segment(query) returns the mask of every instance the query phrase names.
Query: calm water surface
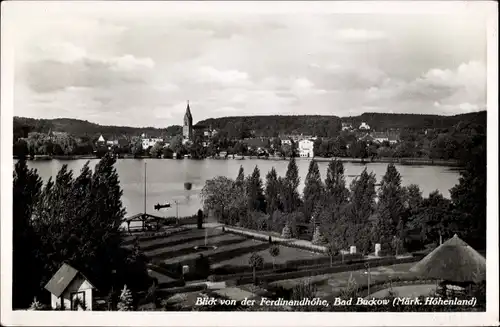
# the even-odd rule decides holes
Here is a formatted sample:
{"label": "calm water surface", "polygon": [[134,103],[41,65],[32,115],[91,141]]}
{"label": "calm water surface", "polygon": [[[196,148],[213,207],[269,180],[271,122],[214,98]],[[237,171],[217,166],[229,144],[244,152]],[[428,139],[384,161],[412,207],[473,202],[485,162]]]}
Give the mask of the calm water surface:
{"label": "calm water surface", "polygon": [[[122,200],[128,215],[144,212],[144,164],[147,163],[147,199],[146,208],[148,213],[163,216],[176,216],[176,208],[174,201],[178,202],[179,216],[186,216],[195,214],[202,206],[200,192],[206,180],[218,176],[225,176],[235,179],[241,164],[244,168],[246,175],[250,175],[256,165],[260,168],[262,178],[265,183],[265,175],[274,166],[280,176],[284,176],[286,172],[288,161],[260,160],[256,159],[238,160],[186,160],[136,159],[118,159],[115,166],[118,172],[123,193]],[[418,184],[423,192],[424,197],[434,190],[439,190],[444,196],[449,197],[449,190],[458,182],[459,172],[446,167],[432,166],[416,166],[396,165],[402,177],[402,185]],[[63,161],[54,160],[50,161],[29,161],[29,166],[37,169],[42,178],[46,181],[51,175],[54,179],[62,164],[68,164],[68,168],[72,170],[76,176],[87,160],[75,160]],[[348,186],[356,174],[360,174],[365,167],[376,175],[377,181],[380,181],[386,170],[388,164],[384,163],[357,164],[344,162],[345,173]],[[308,170],[309,160],[305,159],[297,159],[301,181],[300,190],[304,188],[304,180]],[[153,207],[156,203],[171,202],[172,208],[156,211]],[[323,181],[325,179],[328,162],[318,162]],[[94,168],[98,160],[90,160],[90,167]],[[185,187],[185,183],[192,183],[192,187],[189,191]]]}

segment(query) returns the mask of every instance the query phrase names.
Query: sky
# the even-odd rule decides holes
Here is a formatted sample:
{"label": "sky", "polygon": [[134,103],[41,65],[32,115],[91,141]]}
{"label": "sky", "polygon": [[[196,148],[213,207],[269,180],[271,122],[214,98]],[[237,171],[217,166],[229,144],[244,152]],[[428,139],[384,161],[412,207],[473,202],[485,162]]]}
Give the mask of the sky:
{"label": "sky", "polygon": [[370,112],[409,113],[451,115],[486,109],[486,25],[484,16],[472,10],[449,13],[416,14],[350,13],[311,11],[261,11],[257,12],[234,10],[189,11],[175,10],[158,4],[150,9],[133,10],[131,6],[94,6],[94,10],[77,10],[70,4],[55,9],[48,2],[43,6],[33,6],[19,14],[15,21],[14,60],[14,115],[38,118],[78,118],[105,125],[145,126],[164,127],[181,124],[188,99],[195,122],[208,118],[247,115],[301,115],[305,114],[349,116]]}

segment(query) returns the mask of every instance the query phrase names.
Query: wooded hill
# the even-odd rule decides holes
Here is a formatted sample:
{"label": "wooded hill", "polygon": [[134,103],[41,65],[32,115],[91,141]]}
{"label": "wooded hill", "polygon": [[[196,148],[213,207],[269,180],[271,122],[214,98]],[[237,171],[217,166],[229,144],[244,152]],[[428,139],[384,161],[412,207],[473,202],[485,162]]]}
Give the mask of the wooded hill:
{"label": "wooded hill", "polygon": [[[336,116],[304,115],[270,116],[245,116],[212,118],[200,121],[195,125],[209,127],[227,132],[228,136],[238,138],[250,137],[251,135],[260,136],[276,136],[286,134],[300,134],[327,137],[338,135],[342,122],[352,123],[355,128],[363,121],[369,124],[371,128],[380,131],[396,128],[403,129],[450,128],[461,122],[486,126],[486,111],[479,112],[450,116],[406,114],[365,113],[359,116],[347,117],[340,118]],[[64,118],[52,119],[39,119],[19,117],[14,117],[14,141],[19,137],[26,137],[30,131],[46,133],[50,130],[70,133],[78,137],[85,136],[94,136],[102,133],[105,138],[138,136],[143,133],[155,136],[173,136],[181,133],[182,127],[178,125],[173,125],[163,129],[151,127],[138,128],[134,127],[100,125],[84,120]]]}
{"label": "wooded hill", "polygon": [[357,127],[363,122],[368,123],[372,129],[379,131],[384,131],[390,129],[428,129],[439,128],[443,129],[450,128],[456,125],[460,122],[476,124],[486,127],[486,111],[450,116],[407,114],[369,113],[364,113],[360,116],[346,117],[341,118],[334,116],[304,115],[300,116],[243,116],[216,118],[212,118],[198,122],[199,125],[210,126],[215,129],[229,131],[239,131],[245,134],[248,131],[254,131],[256,136],[277,136],[283,134],[297,134],[312,135],[326,137],[337,135],[341,127],[342,122],[352,123],[353,127]]}
{"label": "wooded hill", "polygon": [[19,137],[26,137],[29,132],[33,132],[48,133],[50,130],[54,132],[66,132],[78,137],[87,136],[91,137],[101,134],[106,138],[125,137],[137,136],[143,133],[153,136],[173,136],[181,133],[182,127],[178,125],[173,125],[163,129],[151,127],[138,128],[134,127],[101,125],[84,120],[66,118],[48,119],[39,119],[20,117],[14,117],[13,125],[14,141]]}
{"label": "wooded hill", "polygon": [[486,111],[482,111],[450,116],[429,115],[421,114],[397,114],[375,113],[364,113],[360,116],[346,117],[341,118],[343,122],[348,122],[353,124],[353,126],[359,126],[362,122],[366,122],[373,129],[380,131],[384,131],[388,129],[404,128],[409,129],[415,129],[450,128],[456,125],[460,122],[476,124],[486,127]]}

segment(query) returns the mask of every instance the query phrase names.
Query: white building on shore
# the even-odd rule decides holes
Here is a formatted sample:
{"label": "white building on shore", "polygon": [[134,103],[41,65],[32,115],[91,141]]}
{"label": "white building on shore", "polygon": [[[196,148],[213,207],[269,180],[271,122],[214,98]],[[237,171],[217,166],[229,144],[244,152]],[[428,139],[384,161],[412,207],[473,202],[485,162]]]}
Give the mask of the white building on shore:
{"label": "white building on shore", "polygon": [[313,141],[309,139],[304,139],[299,141],[298,146],[299,156],[305,158],[313,158],[314,156],[314,141]]}

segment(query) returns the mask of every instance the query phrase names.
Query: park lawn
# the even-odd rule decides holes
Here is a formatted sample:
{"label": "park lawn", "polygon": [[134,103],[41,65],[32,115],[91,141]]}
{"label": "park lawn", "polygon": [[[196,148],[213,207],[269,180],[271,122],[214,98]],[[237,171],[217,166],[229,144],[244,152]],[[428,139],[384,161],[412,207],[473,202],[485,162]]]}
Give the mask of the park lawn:
{"label": "park lawn", "polygon": [[[159,244],[168,243],[180,243],[187,242],[193,240],[200,240],[205,238],[205,230],[201,229],[192,228],[192,229],[187,230],[172,234],[172,235],[154,237],[152,238],[140,239],[140,243],[141,247],[147,249],[148,247],[152,247]],[[215,229],[209,229],[207,234],[208,238],[212,237],[215,235],[220,235],[224,234],[220,231]]]}
{"label": "park lawn", "polygon": [[[368,281],[368,276],[365,272],[367,270],[357,270],[338,273],[313,276],[309,277],[285,280],[277,281],[270,284],[280,286],[289,289],[302,282],[309,281],[316,285],[317,289],[317,296],[324,296],[336,294],[342,289],[346,287],[351,276],[355,281],[358,286],[367,285]],[[371,283],[387,281],[388,282],[396,277],[403,278],[408,277],[408,278],[416,276],[415,274],[410,272],[409,269],[416,263],[406,263],[394,265],[375,267],[370,269],[371,273]]]}
{"label": "park lawn", "polygon": [[[279,246],[280,252],[278,256],[274,258],[276,264],[283,264],[290,260],[295,260],[317,258],[323,256],[320,254],[301,249],[283,246]],[[248,266],[249,259],[252,253],[248,253],[243,255],[226,260],[221,262],[216,265],[220,267],[227,265],[230,266]],[[273,263],[273,258],[269,252],[269,248],[265,249],[258,252],[258,253],[263,259],[265,263]]]}
{"label": "park lawn", "polygon": [[[193,247],[204,245],[206,240],[203,237],[202,239],[198,239],[184,242],[179,244],[170,245],[172,241],[169,244],[168,239],[164,239],[164,246],[157,247],[151,250],[145,250],[145,255],[152,258],[156,257],[169,256],[175,255],[176,252],[185,253],[185,251],[191,252],[198,252]],[[225,244],[233,242],[242,242],[246,240],[245,238],[240,236],[228,234],[222,234],[213,236],[207,238],[207,245],[211,245],[224,247],[225,246],[220,244]]]}
{"label": "park lawn", "polygon": [[[241,256],[243,254],[234,254],[229,251],[241,251],[245,252],[252,253],[252,248],[256,246],[262,246],[267,243],[249,239],[243,240],[245,241],[234,244],[226,245],[213,249],[182,255],[164,260],[163,262],[168,265],[188,260],[193,260],[199,257],[200,253],[201,254],[206,257],[209,257],[212,264],[218,262],[235,257]],[[217,256],[218,259],[214,260],[213,256]],[[219,258],[224,257],[224,260]],[[214,245],[213,243],[208,245]]]}

